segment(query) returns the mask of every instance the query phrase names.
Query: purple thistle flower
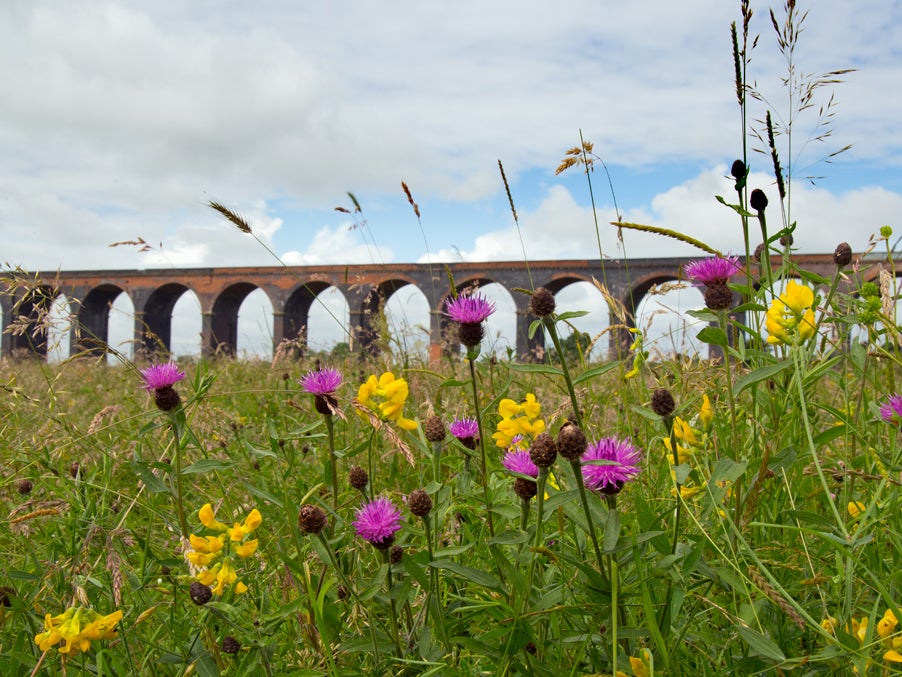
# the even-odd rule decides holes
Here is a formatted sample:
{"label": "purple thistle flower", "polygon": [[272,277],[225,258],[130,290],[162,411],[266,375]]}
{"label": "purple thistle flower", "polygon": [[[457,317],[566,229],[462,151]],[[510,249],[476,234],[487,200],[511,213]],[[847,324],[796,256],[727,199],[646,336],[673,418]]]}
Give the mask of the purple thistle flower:
{"label": "purple thistle flower", "polygon": [[894,394],[889,397],[889,400],[880,407],[880,414],[883,420],[889,423],[898,423],[902,422],[902,395],[898,394]]}
{"label": "purple thistle flower", "polygon": [[394,534],[400,529],[401,511],[387,498],[379,497],[359,509],[356,514],[356,520],[352,523],[358,536],[367,540],[377,548],[384,549],[390,546],[394,540]]}
{"label": "purple thistle flower", "polygon": [[454,420],[450,425],[449,430],[452,435],[459,440],[479,440],[479,431],[478,422],[474,419],[468,418]]}
{"label": "purple thistle flower", "polygon": [[[640,471],[638,464],[641,459],[641,451],[632,445],[628,439],[624,440],[611,437],[602,439],[589,445],[581,458],[583,479],[589,488],[610,495],[617,494],[625,483],[635,478]],[[611,461],[611,465],[591,464],[586,464],[592,461]]]}
{"label": "purple thistle flower", "polygon": [[489,317],[495,310],[494,303],[479,294],[471,294],[467,295],[461,294],[456,298],[449,301],[446,306],[446,310],[449,317],[456,322],[463,324],[476,324],[480,323]]}
{"label": "purple thistle flower", "polygon": [[503,458],[502,463],[505,468],[511,472],[529,476],[533,478],[537,478],[539,474],[539,469],[531,459],[529,451],[525,450],[508,451]]}
{"label": "purple thistle flower", "polygon": [[740,271],[739,260],[737,256],[717,257],[693,261],[684,267],[684,272],[687,277],[695,282],[708,286],[719,284],[726,284],[729,279]]}
{"label": "purple thistle flower", "polygon": [[141,373],[146,391],[151,392],[171,387],[177,382],[183,379],[187,375],[181,371],[175,363],[152,365],[142,370]]}
{"label": "purple thistle flower", "polygon": [[318,396],[324,396],[333,394],[342,383],[343,377],[341,372],[332,368],[325,368],[318,371],[310,371],[298,381],[305,392]]}

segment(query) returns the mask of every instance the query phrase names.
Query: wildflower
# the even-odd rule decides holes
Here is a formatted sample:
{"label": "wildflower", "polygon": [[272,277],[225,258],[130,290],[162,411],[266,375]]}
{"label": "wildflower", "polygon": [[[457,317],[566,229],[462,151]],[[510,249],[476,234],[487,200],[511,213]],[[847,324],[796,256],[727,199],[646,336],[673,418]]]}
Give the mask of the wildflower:
{"label": "wildflower", "polygon": [[[539,469],[532,460],[528,451],[519,449],[506,452],[502,464],[509,472],[534,478],[538,477]],[[515,477],[513,489],[516,495],[525,501],[529,501],[537,495],[537,485],[534,479],[528,479],[524,477]]]}
{"label": "wildflower", "polygon": [[528,393],[523,401],[519,404],[511,399],[503,399],[499,404],[498,410],[502,420],[498,423],[496,432],[492,436],[498,447],[505,448],[511,446],[513,440],[518,434],[525,437],[534,438],[545,430],[545,423],[542,419],[538,418],[541,412],[541,405],[537,402],[534,394]]}
{"label": "wildflower", "polygon": [[660,416],[666,417],[672,414],[675,409],[675,401],[670,391],[664,388],[659,388],[654,391],[651,400],[651,407],[654,412]]}
{"label": "wildflower", "polygon": [[422,518],[427,516],[432,509],[433,505],[432,500],[427,492],[421,489],[416,489],[409,494],[407,504],[412,514]]}
{"label": "wildflower", "polygon": [[222,640],[221,647],[223,652],[227,654],[236,654],[241,650],[241,645],[239,641],[235,638],[231,636],[227,636]]}
{"label": "wildflower", "polygon": [[532,294],[530,302],[530,311],[538,317],[545,317],[553,313],[556,305],[555,298],[552,292],[543,287],[539,287]]}
{"label": "wildflower", "polygon": [[327,524],[327,517],[325,511],[318,506],[306,504],[301,506],[298,516],[298,526],[301,532],[307,534],[319,534]]}
{"label": "wildflower", "polygon": [[446,431],[443,421],[437,416],[432,416],[423,421],[423,431],[427,441],[435,443],[443,441],[446,435]]}
{"label": "wildflower", "polygon": [[470,418],[456,419],[450,426],[449,430],[453,436],[469,449],[474,450],[479,439],[479,427],[476,419]]}
{"label": "wildflower", "polygon": [[902,420],[902,395],[898,394],[894,394],[889,397],[889,400],[880,407],[880,414],[882,419],[889,423],[899,424]]}
{"label": "wildflower", "polygon": [[262,522],[262,514],[255,508],[247,515],[243,523],[236,523],[231,527],[216,520],[211,504],[207,503],[198,512],[199,521],[210,530],[220,532],[219,535],[205,536],[189,535],[189,541],[192,549],[185,554],[189,562],[202,569],[197,575],[197,581],[212,588],[212,594],[221,595],[229,587],[233,585],[236,593],[246,592],[248,588],[245,584],[237,580],[237,573],[232,564],[231,552],[241,558],[248,558],[255,553],[260,542],[256,539],[248,539],[248,536],[258,528]]}
{"label": "wildflower", "polygon": [[847,512],[853,519],[857,519],[865,512],[866,508],[865,504],[859,501],[850,501],[847,506]]}
{"label": "wildflower", "polygon": [[195,604],[200,606],[204,605],[212,599],[212,591],[210,587],[198,581],[193,581],[189,587],[189,594],[192,600]]}
{"label": "wildflower", "polygon": [[848,265],[852,259],[852,250],[850,245],[846,242],[841,242],[836,248],[833,257],[835,264],[840,268]]}
{"label": "wildflower", "polygon": [[723,257],[717,256],[712,258],[693,261],[684,267],[684,272],[689,279],[706,286],[713,286],[719,284],[726,284],[730,278],[740,271],[739,260],[736,256]]}
{"label": "wildflower", "polygon": [[571,421],[567,421],[559,431],[557,439],[557,445],[559,454],[571,462],[579,460],[587,448],[587,439],[585,434],[577,424]]}
{"label": "wildflower", "polygon": [[[641,459],[641,452],[628,439],[622,440],[610,437],[589,445],[583,457],[582,473],[586,486],[605,494],[610,495],[618,493],[626,482],[634,479],[640,471],[638,464]],[[596,464],[592,461],[608,461],[604,464]]]}
{"label": "wildflower", "polygon": [[117,638],[115,626],[122,618],[123,612],[118,610],[108,615],[103,615],[90,608],[80,607],[71,607],[61,614],[54,616],[46,614],[44,621],[44,631],[36,635],[34,640],[41,651],[47,651],[59,642],[65,642],[59,649],[60,653],[74,656],[89,649],[91,641]]}
{"label": "wildflower", "polygon": [[650,671],[651,655],[648,649],[642,649],[642,655],[638,657],[629,656],[629,661],[634,677],[650,677],[651,673]]}
{"label": "wildflower", "polygon": [[536,466],[540,468],[548,468],[552,466],[558,454],[556,445],[554,440],[548,432],[542,432],[537,435],[530,448],[529,454],[531,459]]}
{"label": "wildflower", "polygon": [[882,639],[886,639],[895,632],[895,629],[898,622],[896,617],[892,610],[887,609],[884,615],[877,625],[877,634]]}
{"label": "wildflower", "polygon": [[397,378],[390,372],[386,372],[377,377],[373,374],[359,387],[357,399],[359,403],[374,411],[383,420],[392,421],[405,430],[414,430],[417,426],[417,422],[403,417],[403,408],[409,393],[408,385],[405,379]]}
{"label": "wildflower", "polygon": [[369,481],[368,473],[362,468],[358,466],[353,466],[349,472],[349,482],[353,488],[363,492]]}
{"label": "wildflower", "polygon": [[179,406],[181,400],[173,385],[184,378],[186,374],[180,370],[176,364],[172,363],[152,365],[140,371],[146,388],[148,392],[153,394],[156,406],[162,411],[170,411]]}
{"label": "wildflower", "polygon": [[481,343],[484,335],[484,329],[482,324],[495,310],[494,304],[481,295],[472,293],[470,294],[461,294],[447,303],[446,310],[449,317],[460,324],[459,336],[462,343],[469,348],[473,348]]}
{"label": "wildflower", "polygon": [[314,405],[318,413],[327,416],[335,415],[338,403],[335,394],[343,379],[341,372],[330,367],[316,371],[309,371],[299,382],[305,392],[314,395]]}
{"label": "wildflower", "polygon": [[766,327],[769,333],[767,340],[770,344],[785,343],[792,343],[796,341],[803,341],[813,336],[815,329],[815,318],[813,309],[814,295],[812,289],[805,285],[790,280],[787,284],[785,291],[777,298],[773,300],[770,308],[766,314]]}
{"label": "wildflower", "polygon": [[704,394],[701,408],[699,412],[699,419],[705,431],[709,431],[713,423],[714,417],[714,411],[709,398],[707,394]]}
{"label": "wildflower", "polygon": [[641,333],[638,329],[630,327],[628,331],[636,336],[629,348],[629,352],[635,353],[631,369],[623,377],[628,380],[638,375],[641,368],[648,357],[649,352],[643,349],[643,337]]}
{"label": "wildflower", "polygon": [[352,523],[358,536],[367,540],[378,549],[388,548],[394,542],[394,534],[400,529],[401,513],[389,498],[379,497],[359,509],[356,514],[356,520]]}

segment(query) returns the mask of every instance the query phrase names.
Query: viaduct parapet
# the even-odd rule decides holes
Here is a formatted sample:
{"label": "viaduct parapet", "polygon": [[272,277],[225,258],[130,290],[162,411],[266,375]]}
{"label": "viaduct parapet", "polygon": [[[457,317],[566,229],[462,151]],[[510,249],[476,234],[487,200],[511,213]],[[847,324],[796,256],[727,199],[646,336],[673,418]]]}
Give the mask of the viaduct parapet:
{"label": "viaduct parapet", "polygon": [[[108,338],[110,306],[121,293],[129,295],[135,310],[135,343],[149,353],[168,351],[171,344],[172,309],[181,295],[191,289],[200,302],[202,316],[201,341],[204,354],[236,351],[239,307],[248,294],[259,288],[265,292],[273,306],[272,331],[274,345],[303,337],[310,309],[318,294],[332,286],[340,289],[350,308],[350,343],[356,351],[374,347],[377,338],[375,318],[381,306],[400,288],[414,284],[426,297],[430,310],[430,357],[435,359],[454,346],[449,320],[443,312],[451,291],[450,277],[459,291],[474,285],[499,284],[510,292],[516,305],[516,353],[522,360],[545,343],[542,331],[529,338],[529,295],[515,290],[543,286],[555,293],[571,284],[584,281],[603,283],[613,298],[622,303],[628,314],[627,324],[634,326],[636,308],[653,285],[681,279],[685,258],[609,259],[604,260],[551,260],[474,263],[470,262],[424,264],[380,264],[312,266],[70,271],[19,274],[19,281],[30,280],[30,284],[14,284],[15,273],[0,273],[0,306],[2,310],[2,354],[10,355],[23,348],[44,355],[47,346],[27,333],[12,335],[6,331],[15,318],[38,316],[40,307],[47,307],[60,293],[74,301],[70,348],[72,355],[85,350],[101,354]],[[793,255],[794,262],[801,268],[831,279],[836,269],[831,254]],[[612,351],[623,345],[624,333],[610,341]],[[8,291],[3,293],[3,277]]]}

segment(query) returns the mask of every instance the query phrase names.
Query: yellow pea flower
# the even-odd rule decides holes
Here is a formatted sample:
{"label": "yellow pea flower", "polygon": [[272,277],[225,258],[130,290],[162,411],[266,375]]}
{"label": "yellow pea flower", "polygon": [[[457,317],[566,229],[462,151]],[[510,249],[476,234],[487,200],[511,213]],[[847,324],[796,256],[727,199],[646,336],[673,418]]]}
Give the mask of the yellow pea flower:
{"label": "yellow pea flower", "polygon": [[767,341],[772,344],[785,343],[792,343],[796,340],[803,341],[814,335],[815,329],[815,318],[813,309],[814,293],[812,289],[805,285],[800,285],[790,279],[783,294],[773,300],[766,314],[765,325],[769,334]]}
{"label": "yellow pea flower", "polygon": [[[375,412],[383,420],[392,421],[404,430],[413,430],[418,426],[415,421],[403,417],[403,408],[409,394],[409,389],[406,380],[402,378],[396,378],[392,372],[386,372],[377,377],[372,375],[359,387],[357,398],[358,402]],[[364,419],[367,418],[363,413],[359,412]]]}
{"label": "yellow pea flower", "polygon": [[866,506],[863,502],[857,501],[850,501],[847,506],[847,511],[850,516],[854,519],[858,519],[866,510]]}
{"label": "yellow pea flower", "polygon": [[60,653],[72,656],[88,650],[92,641],[117,638],[115,626],[122,618],[123,612],[118,610],[108,615],[103,615],[90,608],[72,607],[57,616],[45,615],[44,630],[33,638],[40,650],[47,651],[60,642],[65,642],[59,649]]}
{"label": "yellow pea flower", "polygon": [[701,408],[699,414],[699,420],[701,421],[703,428],[707,431],[709,431],[713,423],[715,414],[709,398],[707,394],[704,394]]}
{"label": "yellow pea flower", "polygon": [[878,636],[882,639],[885,639],[894,633],[898,621],[891,609],[887,609],[882,619],[878,622],[877,629]]}
{"label": "yellow pea flower", "polygon": [[210,503],[206,503],[199,511],[198,515],[201,522],[205,527],[218,531],[226,531],[228,527],[215,519],[215,514]]}
{"label": "yellow pea flower", "polygon": [[257,549],[259,542],[257,538],[235,546],[234,550],[237,555],[243,558],[251,557]]}
{"label": "yellow pea flower", "polygon": [[520,404],[511,399],[503,399],[499,404],[498,412],[502,418],[496,426],[496,432],[491,436],[499,448],[509,448],[515,437],[534,438],[546,430],[546,423],[539,417],[541,413],[541,406],[533,393],[528,393]]}

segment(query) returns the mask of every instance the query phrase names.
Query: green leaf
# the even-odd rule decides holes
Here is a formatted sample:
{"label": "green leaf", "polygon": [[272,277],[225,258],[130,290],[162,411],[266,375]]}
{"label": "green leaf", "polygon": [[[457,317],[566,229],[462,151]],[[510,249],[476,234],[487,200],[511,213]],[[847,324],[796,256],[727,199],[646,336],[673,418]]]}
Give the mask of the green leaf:
{"label": "green leaf", "polygon": [[459,576],[480,586],[501,593],[505,592],[503,586],[499,580],[493,576],[480,570],[457,563],[450,560],[437,560],[439,561],[430,562],[428,566],[449,571]]}
{"label": "green leaf", "polygon": [[619,366],[619,362],[614,361],[586,371],[581,374],[573,380],[574,385],[577,385],[596,377],[600,376]]}
{"label": "green leaf", "polygon": [[736,384],[736,395],[740,394],[743,390],[752,385],[770,378],[791,367],[793,362],[787,360],[783,361],[761,367],[750,372],[739,379]]}
{"label": "green leaf", "polygon": [[168,487],[157,477],[145,463],[132,463],[133,469],[150,493],[165,493],[169,491]]}
{"label": "green leaf", "polygon": [[563,372],[559,369],[550,365],[542,364],[516,363],[510,363],[509,367],[511,371],[530,373],[542,373],[557,376],[562,376]]}
{"label": "green leaf", "polygon": [[571,319],[582,317],[588,315],[588,311],[582,310],[576,311],[568,311],[555,316],[557,321],[565,321]]}
{"label": "green leaf", "polygon": [[752,652],[760,656],[768,658],[775,661],[781,661],[785,660],[785,656],[777,644],[772,640],[764,635],[747,626],[739,625],[737,629],[740,636],[749,646]]}
{"label": "green leaf", "polygon": [[202,459],[183,469],[181,474],[185,475],[190,474],[200,474],[229,469],[236,465],[234,462],[225,462],[214,459]]}
{"label": "green leaf", "polygon": [[728,345],[728,339],[726,334],[722,328],[713,326],[707,326],[698,332],[697,337],[700,341],[710,344],[725,347]]}
{"label": "green leaf", "polygon": [[604,552],[609,553],[616,547],[620,531],[621,524],[619,514],[615,508],[608,511],[608,513],[605,527],[603,547]]}
{"label": "green leaf", "polygon": [[247,482],[242,483],[249,493],[257,497],[281,508],[285,507],[284,506],[283,502],[272,494]]}

